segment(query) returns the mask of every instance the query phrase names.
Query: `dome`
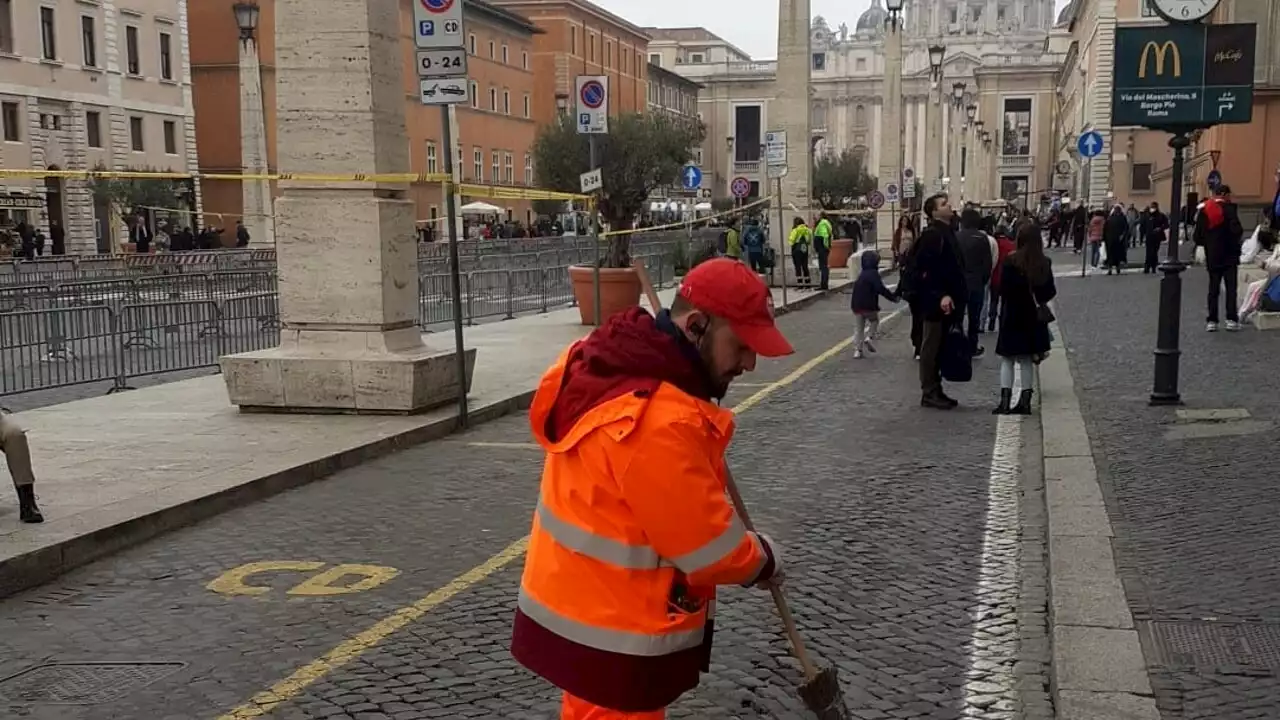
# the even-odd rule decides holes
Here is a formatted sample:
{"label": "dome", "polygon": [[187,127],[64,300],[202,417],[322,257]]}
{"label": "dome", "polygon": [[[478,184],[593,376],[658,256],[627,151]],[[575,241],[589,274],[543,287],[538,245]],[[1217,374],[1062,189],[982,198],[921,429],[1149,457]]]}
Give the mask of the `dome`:
{"label": "dome", "polygon": [[1064,26],[1068,24],[1071,18],[1078,0],[1071,0],[1063,9],[1057,18],[1055,26]]}
{"label": "dome", "polygon": [[867,30],[878,31],[882,30],[888,17],[887,11],[882,7],[881,0],[872,0],[872,6],[859,17],[856,24],[856,30],[859,31]]}

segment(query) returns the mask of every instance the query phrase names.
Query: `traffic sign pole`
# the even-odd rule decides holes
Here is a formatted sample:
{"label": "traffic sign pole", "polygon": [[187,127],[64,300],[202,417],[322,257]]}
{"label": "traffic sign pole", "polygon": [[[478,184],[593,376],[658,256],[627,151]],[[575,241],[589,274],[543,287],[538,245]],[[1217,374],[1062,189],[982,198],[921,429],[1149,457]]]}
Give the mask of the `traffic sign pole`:
{"label": "traffic sign pole", "polygon": [[[598,202],[593,202],[591,217],[591,235],[594,252],[593,277],[594,323],[597,328],[601,325],[601,280],[600,275],[601,258],[598,215]],[[595,134],[590,134],[588,138],[589,144],[589,170],[595,170],[597,166],[597,147]]]}
{"label": "traffic sign pole", "polygon": [[[441,105],[442,142],[444,149],[444,172],[451,179],[444,189],[447,221],[450,265],[450,288],[452,297],[453,325],[455,344],[456,373],[460,380],[465,380],[467,374],[463,328],[458,238],[458,230],[455,220],[457,210],[453,185],[453,166],[456,159],[452,147],[452,131],[449,115],[449,105]],[[464,383],[458,397],[458,421],[460,427],[466,428],[468,423],[468,408]]]}

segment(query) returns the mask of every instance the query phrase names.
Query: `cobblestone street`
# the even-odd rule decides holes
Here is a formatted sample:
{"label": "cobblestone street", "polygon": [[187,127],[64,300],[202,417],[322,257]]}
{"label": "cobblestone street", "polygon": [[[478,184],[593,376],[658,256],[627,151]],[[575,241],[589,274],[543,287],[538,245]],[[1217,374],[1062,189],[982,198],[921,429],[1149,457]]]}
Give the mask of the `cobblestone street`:
{"label": "cobblestone street", "polygon": [[[422,445],[157,539],[66,575],[57,583],[0,602],[0,679],[0,715],[57,720],[112,718],[322,718],[551,718],[557,714],[558,692],[519,667],[506,651],[523,546],[536,495],[542,455],[530,443],[525,418],[515,416],[439,442]],[[782,545],[796,617],[812,651],[838,668],[854,718],[1046,720],[1054,716],[1048,698],[1043,506],[1038,420],[993,417],[995,361],[979,360],[974,383],[952,388],[963,407],[949,414],[921,410],[906,315],[888,323],[877,354],[856,361],[847,347],[815,365],[811,363],[851,331],[848,295],[838,295],[778,321],[799,350],[795,357],[764,365],[730,393],[729,406],[770,388],[743,412],[729,458],[758,524]],[[675,718],[806,718],[795,690],[801,678],[766,594],[734,588],[721,594],[712,672],[669,712]],[[43,663],[148,663],[144,665],[83,666],[19,674]]]}
{"label": "cobblestone street", "polygon": [[1138,275],[1059,280],[1059,315],[1101,483],[1115,531],[1115,553],[1128,601],[1139,629],[1157,703],[1164,720],[1232,720],[1280,717],[1280,567],[1275,560],[1280,541],[1273,451],[1280,414],[1276,408],[1275,369],[1280,350],[1280,334],[1245,327],[1240,333],[1205,333],[1207,276],[1203,267],[1190,267],[1184,276],[1181,346],[1181,390],[1185,408],[1149,408],[1160,279]]}

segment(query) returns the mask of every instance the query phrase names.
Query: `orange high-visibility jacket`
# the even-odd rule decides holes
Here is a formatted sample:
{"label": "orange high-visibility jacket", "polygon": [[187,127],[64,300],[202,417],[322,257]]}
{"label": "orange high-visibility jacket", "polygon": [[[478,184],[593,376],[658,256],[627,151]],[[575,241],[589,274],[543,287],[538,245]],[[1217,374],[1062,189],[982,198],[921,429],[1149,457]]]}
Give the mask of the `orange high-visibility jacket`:
{"label": "orange high-visibility jacket", "polygon": [[541,381],[530,412],[534,435],[547,452],[520,591],[512,645],[513,656],[523,665],[573,695],[604,707],[633,712],[660,709],[696,685],[709,657],[714,585],[752,583],[775,566],[766,542],[746,530],[726,497],[724,452],[734,430],[733,414],[663,382],[654,393],[632,392],[605,401],[583,414],[561,439],[551,440],[544,429],[563,383],[568,351]]}

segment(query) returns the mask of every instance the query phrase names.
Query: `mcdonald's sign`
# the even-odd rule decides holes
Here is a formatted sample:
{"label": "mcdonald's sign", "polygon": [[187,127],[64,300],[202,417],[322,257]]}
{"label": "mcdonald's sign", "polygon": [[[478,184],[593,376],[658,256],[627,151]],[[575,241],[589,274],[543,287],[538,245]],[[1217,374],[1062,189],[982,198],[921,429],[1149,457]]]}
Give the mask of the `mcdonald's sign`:
{"label": "mcdonald's sign", "polygon": [[1177,43],[1169,39],[1159,46],[1155,41],[1146,42],[1139,59],[1138,78],[1147,78],[1149,55],[1154,57],[1154,73],[1156,77],[1164,76],[1167,55],[1172,55],[1172,78],[1177,79],[1182,77],[1182,55]]}

